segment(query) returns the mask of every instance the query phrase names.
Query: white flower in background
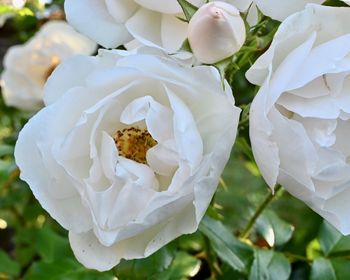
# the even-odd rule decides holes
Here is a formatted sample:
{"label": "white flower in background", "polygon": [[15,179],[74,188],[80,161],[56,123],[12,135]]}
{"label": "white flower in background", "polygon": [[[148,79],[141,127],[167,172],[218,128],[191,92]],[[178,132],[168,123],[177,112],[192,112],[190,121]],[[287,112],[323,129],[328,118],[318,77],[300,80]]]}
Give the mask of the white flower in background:
{"label": "white flower in background", "polygon": [[0,6],[4,5],[5,6],[11,6],[17,9],[19,9],[23,8],[26,3],[26,0],[0,0]]}
{"label": "white flower in background", "polygon": [[[135,39],[140,43],[145,45],[161,47],[170,52],[178,51],[187,37],[187,32],[188,24],[177,17],[184,18],[181,7],[176,0],[121,0],[117,1],[113,0],[65,0],[65,9],[68,22],[80,32],[88,36],[104,47],[109,48],[114,48],[127,43]],[[250,22],[256,23],[256,5],[267,15],[275,19],[282,20],[292,13],[302,10],[307,3],[321,3],[325,0],[226,0],[222,1],[233,5],[238,8],[241,12],[247,12],[248,8],[252,5],[249,16]],[[207,0],[190,0],[189,2],[199,7],[205,4]]]}
{"label": "white flower in background", "polygon": [[331,223],[344,234],[350,234],[350,160],[350,59],[350,8],[339,8],[314,5],[308,5],[306,9],[289,17],[280,27],[268,51],[260,57],[247,73],[247,78],[251,82],[262,86],[251,107],[250,124],[250,136],[255,159],[268,185],[272,188],[278,182],[293,195],[307,203],[315,211]]}
{"label": "white flower in background", "polygon": [[190,20],[188,28],[188,39],[193,53],[198,60],[203,63],[212,64],[231,56],[239,50],[244,43],[246,36],[245,24],[238,10],[232,5],[223,2],[215,1],[202,6],[199,9]]}
{"label": "white flower in background", "polygon": [[92,54],[96,49],[96,44],[84,36],[78,33],[64,21],[50,21],[43,26],[33,38],[23,45],[13,46],[7,52],[4,58],[4,70],[1,83],[4,100],[7,105],[27,110],[36,110],[43,106],[43,87],[47,79],[59,63],[68,58],[78,54]]}
{"label": "white flower in background", "polygon": [[17,9],[23,8],[26,3],[26,0],[12,0],[12,5]]}
{"label": "white flower in background", "polygon": [[208,66],[193,67],[159,53],[153,49],[146,49],[134,54],[116,50],[108,51],[101,49],[97,57],[77,56],[59,65],[45,86],[45,102],[47,106],[31,119],[21,132],[15,150],[16,161],[21,171],[21,178],[27,182],[42,205],[69,233],[70,242],[77,259],[84,265],[101,271],[110,269],[124,259],[145,258],[180,235],[195,232],[210,202],[218,184],[219,178],[228,159],[236,134],[240,110],[235,106],[230,88],[227,84],[224,91],[216,69]]}

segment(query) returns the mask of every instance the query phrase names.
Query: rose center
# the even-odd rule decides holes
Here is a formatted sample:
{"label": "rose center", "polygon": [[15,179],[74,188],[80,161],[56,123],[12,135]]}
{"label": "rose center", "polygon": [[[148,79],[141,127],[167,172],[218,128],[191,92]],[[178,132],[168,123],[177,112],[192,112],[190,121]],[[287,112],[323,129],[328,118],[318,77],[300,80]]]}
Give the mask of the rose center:
{"label": "rose center", "polygon": [[59,57],[55,56],[53,57],[52,57],[50,66],[46,71],[44,75],[45,82],[48,79],[55,69],[60,63],[60,61]]}
{"label": "rose center", "polygon": [[132,127],[130,128],[126,128],[122,130],[118,130],[114,135],[114,139],[119,152],[119,155],[137,162],[145,164],[147,163],[146,156],[147,151],[151,148],[157,145],[157,141],[153,139],[149,132],[145,129],[140,129],[136,127]]}

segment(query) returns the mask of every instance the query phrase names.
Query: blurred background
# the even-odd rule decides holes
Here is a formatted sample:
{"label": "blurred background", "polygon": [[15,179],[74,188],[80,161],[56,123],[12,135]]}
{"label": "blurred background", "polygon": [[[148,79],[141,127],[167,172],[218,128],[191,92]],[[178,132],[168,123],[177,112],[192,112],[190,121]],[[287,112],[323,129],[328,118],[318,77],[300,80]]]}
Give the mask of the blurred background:
{"label": "blurred background", "polygon": [[[123,262],[114,270],[104,273],[86,269],[76,261],[70,248],[66,231],[59,226],[40,206],[25,183],[19,180],[19,171],[15,164],[13,156],[14,146],[20,129],[34,113],[19,110],[6,106],[2,97],[0,97],[0,279],[172,279],[286,279],[350,279],[350,238],[341,235],[301,202],[293,198],[286,192],[280,191],[258,218],[247,238],[238,238],[260,205],[271,198],[270,192],[260,175],[252,157],[248,136],[248,116],[249,104],[257,91],[256,87],[249,84],[244,77],[244,73],[254,61],[268,46],[279,23],[263,17],[257,27],[251,29],[246,46],[238,56],[236,69],[228,71],[227,78],[233,89],[237,103],[244,111],[240,125],[238,138],[217,192],[207,214],[208,218],[198,232],[192,235],[182,236],[147,259]],[[9,47],[27,42],[40,28],[46,21],[64,19],[63,0],[0,0],[0,74],[3,69],[2,60]],[[237,265],[232,259],[235,253],[242,257],[245,253],[244,262],[249,271],[235,269]],[[212,225],[215,233],[208,233],[208,225]],[[248,48],[254,46],[253,51]]]}

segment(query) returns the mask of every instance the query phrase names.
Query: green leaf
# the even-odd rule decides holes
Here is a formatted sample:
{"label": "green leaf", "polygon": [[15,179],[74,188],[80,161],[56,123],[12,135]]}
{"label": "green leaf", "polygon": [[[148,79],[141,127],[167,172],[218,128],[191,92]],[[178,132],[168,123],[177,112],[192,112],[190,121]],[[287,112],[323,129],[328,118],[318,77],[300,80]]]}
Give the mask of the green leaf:
{"label": "green leaf", "polygon": [[348,260],[336,259],[332,259],[331,262],[336,275],[336,277],[338,280],[349,279],[350,273],[350,261]]}
{"label": "green leaf", "polygon": [[254,261],[252,265],[249,277],[249,280],[288,280],[291,273],[291,268],[290,264],[286,258],[283,254],[279,253],[269,250],[256,249],[254,256]]}
{"label": "green leaf", "polygon": [[311,280],[345,280],[349,279],[350,271],[350,262],[349,260],[339,259],[334,259],[318,258],[313,262],[311,270],[310,279]]}
{"label": "green leaf", "polygon": [[292,236],[294,231],[294,227],[281,219],[272,211],[264,211],[257,221],[257,232],[262,235],[267,242],[271,247],[276,246],[280,246],[286,243],[290,240]]}
{"label": "green leaf", "polygon": [[6,161],[8,160],[1,160],[0,158],[0,180],[6,180],[9,176],[11,172],[12,172],[15,166],[13,161],[12,160]]}
{"label": "green leaf", "polygon": [[313,262],[311,271],[310,280],[337,280],[333,267],[330,261],[326,259],[322,258],[318,258]]}
{"label": "green leaf", "polygon": [[189,277],[193,277],[197,274],[200,269],[201,262],[196,258],[184,252],[181,251],[176,254],[175,258],[171,264],[171,266],[165,271],[151,278],[152,279],[173,280],[177,280],[188,279]]}
{"label": "green leaf", "polygon": [[7,155],[12,155],[14,151],[14,147],[10,145],[1,144],[0,147],[0,157]]}
{"label": "green leaf", "polygon": [[221,79],[222,86],[225,90],[225,76],[227,68],[231,65],[232,61],[232,57],[230,57],[228,58],[218,62],[213,65],[219,72]]}
{"label": "green leaf", "polygon": [[331,225],[328,223],[324,221],[320,229],[320,231],[318,237],[319,242],[321,247],[321,249],[325,255],[326,256],[330,255],[331,254],[343,252],[350,251],[350,236],[344,236]]}
{"label": "green leaf", "polygon": [[36,242],[36,249],[38,253],[44,261],[50,262],[63,257],[68,257],[72,256],[71,250],[67,238],[62,237],[53,231],[49,227],[45,227],[38,231]]}
{"label": "green leaf", "polygon": [[192,17],[196,12],[198,9],[198,7],[197,7],[185,0],[177,0],[182,9],[185,16],[188,22],[189,22]]}
{"label": "green leaf", "polygon": [[11,276],[17,276],[20,272],[20,265],[9,257],[3,250],[0,250],[0,274],[5,274]]}
{"label": "green leaf", "polygon": [[181,47],[181,50],[187,52],[192,52],[192,50],[189,42],[187,38],[183,43]]}
{"label": "green leaf", "polygon": [[0,3],[0,15],[7,14],[17,14],[21,16],[32,16],[34,15],[32,11],[29,9],[25,7],[20,9],[17,9],[12,6],[8,5],[1,5]]}
{"label": "green leaf", "polygon": [[187,251],[198,253],[203,250],[204,244],[203,237],[202,239],[202,234],[198,231],[195,232],[195,233],[188,235],[183,235],[180,237],[175,241],[178,245],[178,248],[182,250]]}
{"label": "green leaf", "polygon": [[164,247],[152,255],[147,258],[138,260],[123,261],[117,266],[116,271],[117,276],[121,279],[129,280],[141,280],[148,279],[150,275],[156,275],[164,271],[169,268],[173,261],[175,257],[175,250],[171,244]]}
{"label": "green leaf", "polygon": [[230,266],[234,269],[238,271],[247,273],[248,267],[251,263],[253,256],[253,252],[251,248],[247,245],[239,240],[220,222],[212,219],[206,216],[202,221],[199,228],[204,235],[208,237],[214,250],[219,257],[221,259]]}
{"label": "green leaf", "polygon": [[93,270],[86,269],[81,265],[74,260],[65,258],[64,259],[53,261],[55,262],[46,262],[42,261],[33,263],[28,272],[25,276],[23,280],[60,280],[64,279],[71,280],[110,280],[114,279],[112,272],[101,273]]}
{"label": "green leaf", "polygon": [[346,7],[350,6],[350,5],[347,4],[342,1],[336,0],[328,0],[326,1],[322,4],[326,6],[341,7]]}

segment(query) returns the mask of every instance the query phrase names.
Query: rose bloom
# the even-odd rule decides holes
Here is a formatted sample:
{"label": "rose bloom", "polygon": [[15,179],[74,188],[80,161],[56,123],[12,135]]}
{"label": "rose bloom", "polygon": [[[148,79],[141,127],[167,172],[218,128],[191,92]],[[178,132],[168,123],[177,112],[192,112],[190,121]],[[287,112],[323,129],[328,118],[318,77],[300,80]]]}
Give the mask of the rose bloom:
{"label": "rose bloom", "polygon": [[194,14],[189,23],[188,30],[188,39],[193,53],[198,60],[203,63],[212,64],[222,60],[231,56],[238,51],[244,43],[246,36],[245,24],[238,10],[232,5],[222,2],[215,1],[201,6],[198,11]]}
{"label": "rose bloom", "polygon": [[71,246],[78,260],[87,267],[102,271],[112,268],[122,259],[145,258],[180,235],[194,232],[206,210],[218,185],[219,178],[228,159],[236,134],[240,110],[235,106],[230,87],[226,84],[224,91],[217,69],[207,66],[192,67],[186,62],[159,54],[155,50],[144,49],[134,54],[116,50],[111,51],[101,50],[97,57],[77,56],[61,64],[49,79],[45,88],[45,108],[32,118],[20,133],[15,150],[16,161],[21,171],[21,178],[27,182],[42,205],[69,233]]}
{"label": "rose bloom", "polygon": [[4,58],[4,70],[1,83],[3,97],[6,105],[15,107],[26,110],[36,110],[42,107],[43,103],[43,87],[47,79],[51,74],[57,65],[62,61],[77,54],[91,54],[96,51],[97,46],[93,41],[78,33],[64,21],[50,21],[44,25],[26,44],[10,47]]}
{"label": "rose bloom", "polygon": [[[134,39],[145,45],[162,47],[169,52],[173,52],[179,50],[187,37],[187,23],[178,17],[185,19],[180,6],[176,0],[166,0],[166,5],[164,0],[122,0],[118,1],[108,0],[65,0],[65,9],[68,22],[80,32],[88,36],[104,47],[109,48],[113,48],[128,43]],[[295,12],[303,9],[307,3],[321,3],[325,0],[253,0],[225,0],[224,2],[231,4],[238,8],[242,12],[246,12],[252,3],[253,5],[252,12],[252,22],[256,21],[257,15],[256,6],[272,18],[280,20]],[[189,0],[189,2],[198,7],[205,4],[207,0]]]}
{"label": "rose bloom", "polygon": [[247,73],[247,77],[251,82],[262,86],[251,106],[250,125],[250,136],[255,159],[266,181],[271,188],[278,182],[293,195],[302,200],[344,234],[350,234],[350,167],[349,163],[350,149],[349,139],[350,123],[350,65],[349,61],[350,49],[350,8],[340,8],[310,5],[304,11],[294,14],[281,24],[268,51],[260,57]]}

